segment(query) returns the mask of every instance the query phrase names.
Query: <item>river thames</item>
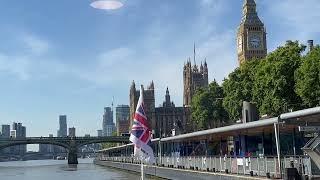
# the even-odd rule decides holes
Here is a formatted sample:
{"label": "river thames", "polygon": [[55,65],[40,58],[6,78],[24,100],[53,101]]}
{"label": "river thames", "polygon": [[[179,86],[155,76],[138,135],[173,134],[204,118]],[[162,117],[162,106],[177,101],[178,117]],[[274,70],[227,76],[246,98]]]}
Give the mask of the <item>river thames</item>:
{"label": "river thames", "polygon": [[48,160],[26,161],[18,161],[4,162],[0,162],[0,180],[114,180],[118,179],[123,180],[131,179],[133,180],[141,178],[137,174],[133,174],[126,172],[95,165],[92,163],[93,159],[79,159],[79,163],[76,167],[67,165],[67,161],[63,160]]}

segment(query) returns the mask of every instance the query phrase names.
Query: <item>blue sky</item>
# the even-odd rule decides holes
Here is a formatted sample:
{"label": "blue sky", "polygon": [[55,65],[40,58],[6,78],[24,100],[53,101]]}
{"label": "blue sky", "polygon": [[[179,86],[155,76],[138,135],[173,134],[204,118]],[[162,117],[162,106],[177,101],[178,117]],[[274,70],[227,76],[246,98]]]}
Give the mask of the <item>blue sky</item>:
{"label": "blue sky", "polygon": [[[58,127],[58,114],[68,114],[68,126],[76,126],[78,135],[90,134],[96,136],[96,130],[101,129],[103,106],[110,106],[113,95],[115,104],[129,104],[129,88],[133,79],[138,84],[147,84],[154,79],[156,90],[156,104],[160,104],[164,100],[165,90],[168,85],[173,100],[178,105],[182,105],[182,93],[183,89],[182,74],[183,63],[193,52],[193,42],[197,47],[197,64],[206,57],[209,68],[209,80],[217,79],[220,83],[237,65],[236,46],[236,31],[241,18],[242,8],[242,0],[121,0],[124,6],[115,10],[101,10],[90,7],[92,0],[56,0],[52,1],[30,0],[26,1],[16,0],[1,0],[0,5],[0,81],[1,85],[0,96],[0,124],[12,124],[13,121],[20,122],[27,126],[27,136],[46,136],[50,133],[56,134]],[[302,3],[298,0],[257,0],[259,15],[267,27],[268,50],[271,51],[289,39],[294,40],[299,40],[304,43],[309,39],[314,39],[316,44],[320,42],[320,24],[315,21],[320,18],[320,4],[318,0],[307,0]]]}

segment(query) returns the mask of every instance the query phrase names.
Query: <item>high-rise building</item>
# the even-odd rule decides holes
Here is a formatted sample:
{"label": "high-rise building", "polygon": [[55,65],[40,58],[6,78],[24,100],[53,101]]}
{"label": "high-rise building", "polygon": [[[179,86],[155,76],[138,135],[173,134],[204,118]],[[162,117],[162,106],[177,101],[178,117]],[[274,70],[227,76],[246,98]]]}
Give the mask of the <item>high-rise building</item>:
{"label": "high-rise building", "polygon": [[267,49],[266,30],[263,23],[258,16],[256,9],[256,5],[255,0],[244,0],[242,20],[238,29],[237,38],[237,42],[238,60],[240,66],[243,62],[255,59],[261,59],[267,56]]}
{"label": "high-rise building", "polygon": [[[5,139],[10,138],[10,125],[1,125],[1,134],[0,138],[4,138]],[[10,147],[6,148],[0,150],[0,154],[3,153],[10,153]]]}
{"label": "high-rise building", "polygon": [[119,136],[124,133],[129,133],[129,123],[130,107],[127,105],[120,105],[116,107],[116,121],[117,135]]}
{"label": "high-rise building", "polygon": [[4,138],[9,138],[10,136],[10,125],[2,125],[1,128],[1,136]]}
{"label": "high-rise building", "polygon": [[59,126],[58,135],[56,136],[61,137],[67,137],[68,133],[67,135],[67,116],[65,115],[60,115],[59,118]]}
{"label": "high-rise building", "polygon": [[103,136],[111,136],[113,132],[115,129],[115,125],[113,121],[113,112],[111,108],[112,107],[106,107],[104,108],[103,121]]}
{"label": "high-rise building", "polygon": [[102,137],[103,135],[103,131],[101,130],[97,130],[97,135],[98,137]]}
{"label": "high-rise building", "polygon": [[[67,130],[68,132],[67,121],[67,115],[59,115],[59,129],[57,131],[57,137],[67,137],[68,135]],[[66,152],[65,148],[58,146],[54,146],[54,151],[55,153]]]}
{"label": "high-rise building", "polygon": [[26,137],[26,129],[23,125],[22,127],[22,123],[16,123],[14,122],[12,126],[12,130],[16,130],[16,135],[17,139],[19,137]]}
{"label": "high-rise building", "polygon": [[190,58],[188,59],[186,64],[184,65],[183,74],[183,82],[184,86],[183,97],[183,105],[186,107],[190,107],[192,99],[192,98],[196,92],[197,89],[203,87],[207,87],[208,85],[208,70],[206,60],[204,60],[204,64],[201,63],[200,68],[196,65],[196,59],[195,46],[194,48],[194,65],[192,66]]}
{"label": "high-rise building", "polygon": [[10,138],[17,138],[17,131],[15,130],[10,130]]}
{"label": "high-rise building", "polygon": [[[26,127],[21,125],[23,124],[21,123],[15,123],[15,121],[12,125],[12,129],[10,133],[10,136],[14,138],[25,138],[26,136]],[[27,149],[27,145],[18,145],[16,146],[15,146],[11,148],[13,153],[18,154],[22,154],[26,153]]]}
{"label": "high-rise building", "polygon": [[75,127],[71,127],[70,129],[69,127],[69,137],[76,137],[76,128]]}
{"label": "high-rise building", "polygon": [[26,137],[26,127],[24,126],[22,126],[21,133],[21,137]]}

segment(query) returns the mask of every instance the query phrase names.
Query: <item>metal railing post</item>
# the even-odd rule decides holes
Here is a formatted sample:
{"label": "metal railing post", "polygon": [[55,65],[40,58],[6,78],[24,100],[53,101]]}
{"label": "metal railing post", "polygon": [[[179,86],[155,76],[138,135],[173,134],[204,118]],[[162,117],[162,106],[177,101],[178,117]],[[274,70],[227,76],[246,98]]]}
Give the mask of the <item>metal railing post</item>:
{"label": "metal railing post", "polygon": [[220,172],[222,172],[222,159],[220,155]]}
{"label": "metal railing post", "polygon": [[246,171],[246,161],[244,160],[246,160],[244,156],[243,159],[243,175],[247,174],[245,173]]}
{"label": "metal railing post", "polygon": [[280,148],[279,135],[279,123],[274,123],[274,127],[276,142],[277,155],[278,159],[278,166],[279,170],[280,178],[282,177],[281,166],[280,152]]}
{"label": "metal railing post", "polygon": [[239,174],[238,159],[237,157],[235,158],[236,162],[236,166],[237,174]]}
{"label": "metal railing post", "polygon": [[258,176],[260,176],[260,164],[259,159],[261,158],[257,157],[257,159],[258,167],[257,165],[258,171]]}
{"label": "metal railing post", "polygon": [[232,157],[230,155],[230,173],[232,173]]}
{"label": "metal railing post", "polygon": [[265,166],[265,173],[268,173],[268,168],[267,164],[268,166],[267,161],[267,157],[265,157],[265,162],[264,160]]}

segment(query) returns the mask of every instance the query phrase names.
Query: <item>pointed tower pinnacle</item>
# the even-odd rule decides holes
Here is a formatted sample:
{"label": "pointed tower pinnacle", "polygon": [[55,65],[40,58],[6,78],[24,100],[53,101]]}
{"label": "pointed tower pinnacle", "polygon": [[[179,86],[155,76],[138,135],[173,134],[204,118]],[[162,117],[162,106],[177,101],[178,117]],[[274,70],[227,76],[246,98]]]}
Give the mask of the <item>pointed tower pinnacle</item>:
{"label": "pointed tower pinnacle", "polygon": [[152,80],[148,89],[153,90],[154,90],[154,84],[153,80]]}
{"label": "pointed tower pinnacle", "polygon": [[208,69],[206,59],[204,61],[204,66],[203,69],[204,67],[204,72],[208,72]]}
{"label": "pointed tower pinnacle", "polygon": [[163,104],[164,107],[170,107],[172,103],[171,103],[169,91],[168,87],[167,86],[165,98],[165,102]]}
{"label": "pointed tower pinnacle", "polygon": [[255,0],[244,0],[244,6],[247,5],[256,5]]}
{"label": "pointed tower pinnacle", "polygon": [[249,24],[258,24],[263,25],[263,24],[259,18],[257,14],[256,5],[256,4],[255,0],[244,0],[243,8],[243,12],[242,23]]}

